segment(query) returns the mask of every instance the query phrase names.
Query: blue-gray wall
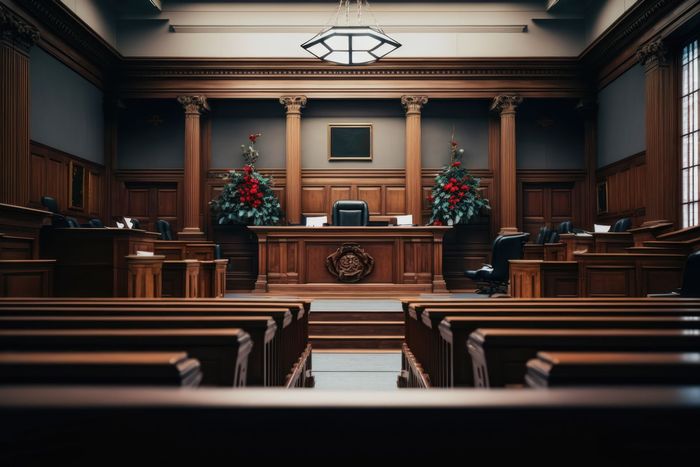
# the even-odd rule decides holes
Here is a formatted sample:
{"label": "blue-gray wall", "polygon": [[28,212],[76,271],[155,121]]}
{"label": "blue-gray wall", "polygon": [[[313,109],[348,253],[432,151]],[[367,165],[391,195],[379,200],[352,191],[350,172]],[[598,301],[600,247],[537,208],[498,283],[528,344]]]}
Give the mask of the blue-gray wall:
{"label": "blue-gray wall", "polygon": [[450,163],[450,145],[453,129],[455,139],[461,148],[465,149],[465,153],[462,159],[464,166],[471,169],[488,169],[488,136],[489,102],[482,100],[431,100],[422,108],[421,137],[422,166],[426,168],[438,168]]}
{"label": "blue-gray wall", "polygon": [[645,79],[644,70],[641,65],[636,65],[615,80],[598,93],[598,138],[597,153],[598,167],[602,167],[643,151],[646,149],[645,138]]}
{"label": "blue-gray wall", "polygon": [[104,165],[104,143],[103,96],[102,91],[38,47],[31,48],[30,67],[31,104],[30,111],[31,139],[64,152]]}
{"label": "blue-gray wall", "polygon": [[255,167],[260,168],[285,168],[285,107],[276,100],[222,100],[220,101],[210,101],[211,111],[211,154],[212,168],[235,168],[240,167],[244,164],[240,145],[248,143],[248,136],[252,133],[261,133],[262,137],[257,140],[256,147],[261,155]]}
{"label": "blue-gray wall", "polygon": [[118,148],[117,165],[119,169],[175,169],[184,167],[184,110],[176,99],[157,101],[129,101],[125,103],[126,108],[120,111],[118,131]]}
{"label": "blue-gray wall", "polygon": [[575,107],[577,101],[571,100],[562,100],[526,99],[518,108],[516,116],[517,169],[547,169],[552,170],[583,169],[585,165],[584,160],[584,130],[582,117]]}

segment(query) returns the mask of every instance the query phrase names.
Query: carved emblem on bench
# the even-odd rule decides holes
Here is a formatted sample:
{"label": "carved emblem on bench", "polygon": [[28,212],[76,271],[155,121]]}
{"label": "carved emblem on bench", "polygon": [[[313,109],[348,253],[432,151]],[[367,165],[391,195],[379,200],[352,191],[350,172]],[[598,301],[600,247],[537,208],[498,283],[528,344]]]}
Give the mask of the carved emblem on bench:
{"label": "carved emblem on bench", "polygon": [[328,271],[340,281],[350,283],[359,281],[371,273],[374,266],[374,258],[363,250],[357,243],[345,243],[332,254],[327,257],[325,261]]}

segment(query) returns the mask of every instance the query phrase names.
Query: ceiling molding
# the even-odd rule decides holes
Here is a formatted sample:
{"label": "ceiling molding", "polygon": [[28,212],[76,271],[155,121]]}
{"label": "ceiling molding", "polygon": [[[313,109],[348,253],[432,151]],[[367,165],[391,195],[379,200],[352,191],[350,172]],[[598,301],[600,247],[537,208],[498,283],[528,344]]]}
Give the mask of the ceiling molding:
{"label": "ceiling molding", "polygon": [[[175,33],[302,33],[316,34],[325,27],[317,25],[292,25],[288,24],[258,25],[207,25],[185,24],[170,24],[169,31]],[[465,24],[463,25],[405,25],[383,26],[383,30],[388,33],[509,33],[524,33],[529,30],[526,24],[502,25],[473,25]]]}

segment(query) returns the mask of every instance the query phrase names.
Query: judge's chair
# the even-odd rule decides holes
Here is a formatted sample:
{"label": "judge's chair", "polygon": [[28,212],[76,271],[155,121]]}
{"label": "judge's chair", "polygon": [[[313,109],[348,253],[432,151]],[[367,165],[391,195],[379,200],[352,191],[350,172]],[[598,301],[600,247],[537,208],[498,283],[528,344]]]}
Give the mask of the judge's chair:
{"label": "judge's chair", "polygon": [[615,223],[611,229],[608,231],[613,232],[625,232],[630,229],[632,225],[631,220],[630,218],[622,218],[615,222]]}
{"label": "judge's chair", "polygon": [[334,203],[332,213],[332,218],[333,226],[367,226],[369,221],[369,216],[367,203],[365,201],[355,200],[339,200]]}
{"label": "judge's chair", "polygon": [[162,219],[158,219],[156,223],[156,229],[160,234],[162,240],[173,240],[172,230],[169,222]]}
{"label": "judge's chair", "polygon": [[509,260],[523,259],[523,248],[529,237],[530,233],[524,233],[516,235],[499,236],[495,239],[492,245],[492,265],[486,264],[481,268],[477,270],[469,270],[465,271],[465,276],[478,283],[487,283],[486,287],[481,287],[476,293],[488,293],[490,296],[497,292],[506,292],[509,279]]}
{"label": "judge's chair", "polygon": [[684,270],[681,288],[673,292],[662,294],[649,294],[648,297],[681,297],[700,298],[700,251],[696,251],[688,256]]}

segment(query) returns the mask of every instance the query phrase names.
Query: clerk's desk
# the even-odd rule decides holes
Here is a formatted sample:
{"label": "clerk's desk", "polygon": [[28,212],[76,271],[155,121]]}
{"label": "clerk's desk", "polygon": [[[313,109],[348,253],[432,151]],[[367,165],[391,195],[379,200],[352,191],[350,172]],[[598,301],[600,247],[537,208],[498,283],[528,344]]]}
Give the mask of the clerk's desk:
{"label": "clerk's desk", "polygon": [[[410,293],[439,293],[447,291],[442,269],[442,246],[444,234],[452,227],[442,226],[374,226],[352,227],[329,226],[321,227],[287,226],[249,226],[258,237],[258,274],[254,292],[317,293],[333,293],[376,292],[401,294]],[[355,244],[374,261],[372,272],[357,282],[342,282],[328,269],[327,260],[345,244]]]}
{"label": "clerk's desk", "polygon": [[154,251],[154,242],[161,236],[157,233],[138,229],[97,228],[56,228],[46,225],[41,232],[41,257],[56,259],[54,286],[54,295],[68,297],[126,297],[128,293],[128,276],[127,255],[136,255],[137,251]]}

